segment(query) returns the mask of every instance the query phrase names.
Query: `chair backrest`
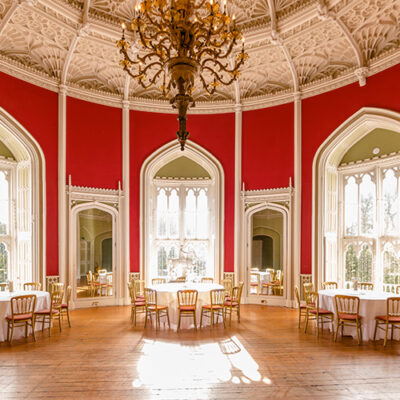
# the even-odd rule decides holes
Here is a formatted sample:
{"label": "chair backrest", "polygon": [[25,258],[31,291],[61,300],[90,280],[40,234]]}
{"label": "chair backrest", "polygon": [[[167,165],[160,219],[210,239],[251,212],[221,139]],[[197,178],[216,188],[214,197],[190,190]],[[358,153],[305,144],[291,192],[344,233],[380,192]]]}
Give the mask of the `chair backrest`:
{"label": "chair backrest", "polygon": [[306,307],[309,309],[313,309],[318,310],[319,308],[319,297],[318,292],[308,292],[305,300],[306,302]]}
{"label": "chair backrest", "polygon": [[390,297],[386,299],[387,307],[387,318],[392,317],[400,317],[400,297]]}
{"label": "chair backrest", "polygon": [[180,283],[185,283],[186,281],[186,277],[184,276],[180,276],[182,277],[177,277],[175,281],[175,282]]}
{"label": "chair backrest", "polygon": [[197,304],[198,295],[198,291],[196,290],[178,290],[177,293],[178,302],[178,306],[196,306]]}
{"label": "chair backrest", "polygon": [[244,282],[239,282],[239,284],[238,286],[234,286],[232,289],[231,299],[239,304],[240,304],[241,300],[242,293],[244,284]]}
{"label": "chair backrest", "polygon": [[333,290],[338,288],[338,286],[337,282],[323,282],[322,284],[322,288],[325,290]]}
{"label": "chair backrest", "polygon": [[12,318],[19,315],[26,314],[31,314],[35,311],[36,299],[36,295],[25,295],[21,296],[11,297],[11,314]]}
{"label": "chair backrest", "polygon": [[242,303],[241,302],[241,300],[244,284],[244,282],[240,281],[239,284],[239,294],[237,300],[238,304]]}
{"label": "chair backrest", "polygon": [[66,289],[65,296],[65,301],[68,306],[72,295],[72,286],[70,285],[68,285]]}
{"label": "chair backrest", "polygon": [[249,270],[251,271],[254,272],[259,272],[259,268],[255,267],[253,267]]}
{"label": "chair backrest", "polygon": [[28,290],[36,291],[40,291],[41,289],[41,283],[37,282],[26,282],[28,283],[24,283],[23,286],[24,291],[30,291]]}
{"label": "chair backrest", "polygon": [[355,296],[339,295],[335,295],[335,301],[336,313],[339,314],[349,314],[358,316],[359,314],[359,307],[360,301],[359,297]]}
{"label": "chair backrest", "polygon": [[250,273],[250,281],[251,283],[255,283],[259,284],[260,282],[260,274],[258,273],[252,273],[254,272]]}
{"label": "chair backrest", "polygon": [[295,285],[294,289],[297,302],[298,306],[299,308],[301,304],[300,299],[300,295],[299,290],[297,285]]}
{"label": "chair backrest", "polygon": [[214,305],[223,306],[225,301],[225,289],[214,289],[210,291],[210,295],[211,305]]}
{"label": "chair backrest", "polygon": [[106,284],[110,286],[111,284],[112,286],[113,280],[113,274],[111,273],[107,273],[106,276]]}
{"label": "chair backrest", "polygon": [[50,287],[50,293],[56,292],[58,291],[63,292],[64,290],[64,283],[52,283]]}
{"label": "chair backrest", "polygon": [[89,284],[90,286],[93,282],[93,275],[92,271],[88,271],[86,275],[87,279],[88,286]]}
{"label": "chair backrest", "polygon": [[221,281],[221,285],[224,286],[224,287],[226,294],[230,294],[232,289],[233,284],[231,279],[224,279]]}
{"label": "chair backrest", "polygon": [[358,287],[360,290],[364,290],[373,291],[374,289],[374,284],[372,283],[364,282],[360,282],[359,284],[358,282]]}
{"label": "chair backrest", "polygon": [[314,284],[312,283],[304,283],[303,286],[304,297],[306,297],[306,294],[310,292],[314,292]]}
{"label": "chair backrest", "polygon": [[1,291],[5,291],[9,290],[9,286],[8,283],[0,283],[0,293]]}
{"label": "chair backrest", "polygon": [[164,278],[156,278],[152,279],[152,285],[166,284],[164,283],[166,283],[166,279]]}
{"label": "chair backrest", "polygon": [[64,293],[62,292],[54,292],[52,293],[51,294],[50,301],[51,303],[50,308],[50,312],[52,312],[54,310],[60,310],[61,308],[64,295]]}
{"label": "chair backrest", "polygon": [[98,274],[104,274],[108,272],[107,269],[99,269],[97,270]]}
{"label": "chair backrest", "polygon": [[214,279],[211,277],[202,277],[201,279],[201,283],[213,283]]}
{"label": "chair backrest", "polygon": [[399,285],[397,286],[396,287],[396,294],[400,294],[400,285]]}
{"label": "chair backrest", "polygon": [[157,291],[149,288],[144,288],[145,302],[147,307],[148,306],[156,306],[157,304]]}
{"label": "chair backrest", "polygon": [[145,281],[143,280],[135,280],[130,282],[133,282],[133,291],[134,289],[133,295],[133,299],[135,299],[140,296],[144,296]]}
{"label": "chair backrest", "polygon": [[134,288],[134,281],[129,281],[127,285],[128,285],[128,289],[131,302],[132,303],[134,303],[135,299]]}

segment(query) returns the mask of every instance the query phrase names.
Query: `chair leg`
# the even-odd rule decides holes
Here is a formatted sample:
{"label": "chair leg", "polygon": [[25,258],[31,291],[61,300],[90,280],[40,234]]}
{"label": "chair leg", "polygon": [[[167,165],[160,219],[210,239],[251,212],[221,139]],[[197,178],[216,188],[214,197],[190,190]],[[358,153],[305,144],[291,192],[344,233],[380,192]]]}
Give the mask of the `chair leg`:
{"label": "chair leg", "polygon": [[375,325],[374,335],[374,339],[373,339],[375,343],[376,339],[376,335],[378,326],[378,320],[375,320],[376,324]]}
{"label": "chair leg", "polygon": [[33,316],[31,322],[33,340],[36,341],[35,332],[35,319]]}
{"label": "chair leg", "polygon": [[200,327],[201,328],[202,328],[202,324],[203,314],[204,309],[202,307],[201,312]]}
{"label": "chair leg", "polygon": [[240,324],[240,305],[237,306],[237,311],[238,321]]}
{"label": "chair leg", "polygon": [[61,314],[61,310],[59,313],[59,319],[58,317],[59,323],[59,329],[61,333],[62,330],[62,323]]}
{"label": "chair leg", "polygon": [[317,337],[319,337],[319,333],[320,317],[318,313],[316,316],[317,322],[316,320],[317,324]]}
{"label": "chair leg", "polygon": [[197,330],[197,326],[196,315],[196,311],[193,312],[194,320],[194,326],[195,330]]}
{"label": "chair leg", "polygon": [[226,328],[226,317],[224,313],[224,310],[222,310],[222,316],[224,328]]}
{"label": "chair leg", "polygon": [[148,311],[146,307],[145,318],[145,322],[144,327],[145,329],[147,325],[148,315]]}
{"label": "chair leg", "polygon": [[340,325],[340,321],[338,319],[337,324],[337,326],[334,339],[335,343],[337,340],[337,338]]}
{"label": "chair leg", "polygon": [[24,323],[25,327],[25,338],[27,338],[28,330],[28,321],[25,321],[25,325]]}
{"label": "chair leg", "polygon": [[211,330],[213,328],[213,324],[214,318],[213,308],[211,306],[211,322],[210,326]]}
{"label": "chair leg", "polygon": [[308,324],[309,318],[308,310],[306,311],[305,322],[305,328],[304,332],[307,333]]}
{"label": "chair leg", "polygon": [[166,311],[167,315],[168,326],[170,329],[170,325],[169,312],[168,307]]}
{"label": "chair leg", "polygon": [[395,325],[391,324],[391,341],[393,341],[394,331],[394,326]]}
{"label": "chair leg", "polygon": [[384,343],[384,347],[386,346],[388,333],[389,325],[387,320],[386,325],[385,336]]}
{"label": "chair leg", "polygon": [[178,332],[180,328],[181,318],[181,310],[179,310],[179,314],[178,323],[177,330]]}
{"label": "chair leg", "polygon": [[298,325],[298,328],[300,328],[301,324],[301,310],[299,307]]}

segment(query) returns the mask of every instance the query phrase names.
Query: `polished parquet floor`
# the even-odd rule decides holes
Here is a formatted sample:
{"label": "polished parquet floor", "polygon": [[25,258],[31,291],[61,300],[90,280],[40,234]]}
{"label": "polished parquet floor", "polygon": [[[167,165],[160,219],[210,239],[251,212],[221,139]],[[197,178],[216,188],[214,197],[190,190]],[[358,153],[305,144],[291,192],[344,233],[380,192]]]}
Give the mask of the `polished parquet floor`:
{"label": "polished parquet floor", "polygon": [[400,343],[389,343],[385,350],[381,341],[376,344],[371,342],[358,346],[352,338],[346,337],[335,343],[327,330],[319,339],[312,328],[306,335],[297,328],[297,312],[292,309],[243,305],[241,323],[233,322],[231,328],[225,330],[221,325],[212,329],[174,331],[162,328],[157,334],[151,326],[143,330],[142,315],[136,328],[129,322],[129,307],[111,307],[72,311],[72,329],[65,324],[62,333],[53,327],[51,338],[47,333],[38,333],[36,344],[31,338],[16,340],[11,346],[0,342],[0,399],[216,399],[221,400],[252,399],[400,399]]}

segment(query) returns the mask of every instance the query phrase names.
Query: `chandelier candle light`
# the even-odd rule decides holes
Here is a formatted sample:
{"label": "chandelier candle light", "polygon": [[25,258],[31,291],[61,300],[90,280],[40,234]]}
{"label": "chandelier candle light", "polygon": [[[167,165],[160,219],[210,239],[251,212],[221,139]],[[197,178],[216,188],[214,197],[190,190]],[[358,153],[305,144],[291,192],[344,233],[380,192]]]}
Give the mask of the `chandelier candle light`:
{"label": "chandelier candle light", "polygon": [[[136,5],[134,18],[129,24],[122,22],[122,38],[116,43],[123,57],[120,63],[124,70],[145,89],[157,84],[164,97],[169,96],[172,107],[178,110],[179,129],[177,135],[182,151],[189,135],[186,129],[187,110],[195,105],[192,95],[197,78],[210,95],[214,94],[220,84],[230,85],[239,77],[239,70],[248,57],[244,50],[244,38],[236,25],[235,16],[229,17],[225,0],[221,3],[215,0],[144,0]],[[138,44],[136,52],[130,51],[130,44],[125,35],[127,30]],[[241,50],[236,50],[237,43],[242,40]]]}

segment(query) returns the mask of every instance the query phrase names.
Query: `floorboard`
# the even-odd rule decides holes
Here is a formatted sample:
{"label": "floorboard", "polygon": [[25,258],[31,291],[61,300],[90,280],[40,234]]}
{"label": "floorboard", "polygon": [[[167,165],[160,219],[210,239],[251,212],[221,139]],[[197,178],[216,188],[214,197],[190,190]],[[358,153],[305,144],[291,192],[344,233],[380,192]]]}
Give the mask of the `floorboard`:
{"label": "floorboard", "polygon": [[151,326],[144,330],[142,315],[136,328],[129,321],[129,307],[109,307],[72,311],[72,329],[64,324],[62,333],[55,327],[50,338],[46,332],[38,332],[36,343],[31,338],[15,340],[11,345],[0,343],[0,399],[179,399],[257,400],[262,399],[400,399],[400,347],[398,342],[389,343],[385,350],[382,341],[364,343],[360,346],[350,337],[339,338],[336,344],[327,329],[318,339],[313,325],[307,334],[297,327],[297,312],[287,308],[243,305],[241,324],[233,322],[232,327],[224,330],[222,323],[213,329],[172,331],[162,326],[158,333]]}

